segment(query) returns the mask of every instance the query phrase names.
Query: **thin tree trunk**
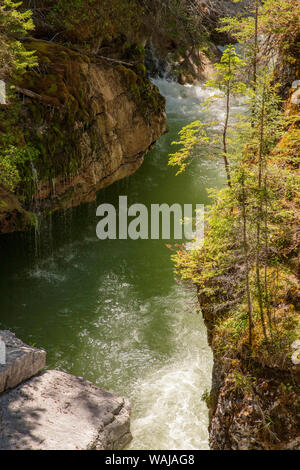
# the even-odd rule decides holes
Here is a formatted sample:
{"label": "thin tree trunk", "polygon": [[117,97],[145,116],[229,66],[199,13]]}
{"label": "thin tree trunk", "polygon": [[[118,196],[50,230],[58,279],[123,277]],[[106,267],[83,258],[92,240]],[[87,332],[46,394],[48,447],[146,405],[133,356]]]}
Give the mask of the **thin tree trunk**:
{"label": "thin tree trunk", "polygon": [[265,242],[265,255],[264,278],[265,300],[265,302],[268,320],[271,339],[273,338],[273,334],[272,321],[270,309],[270,304],[268,284],[267,274],[268,262],[269,243],[268,232],[268,206],[267,183],[267,175],[265,175],[264,184],[264,195],[265,203],[264,220]]}
{"label": "thin tree trunk", "polygon": [[246,284],[247,302],[248,306],[249,336],[249,344],[251,349],[252,343],[252,334],[253,320],[252,305],[250,289],[249,280],[249,266],[248,251],[247,228],[246,198],[244,179],[244,174],[243,172],[242,187],[242,206],[243,228],[243,235],[244,255],[246,274],[245,278],[246,280]]}
{"label": "thin tree trunk", "polygon": [[254,47],[253,66],[253,81],[254,85],[253,87],[254,91],[256,91],[257,79],[257,62],[258,56],[258,28],[259,8],[259,0],[256,0],[255,9],[255,22],[254,41]]}
{"label": "thin tree trunk", "polygon": [[[255,6],[255,10],[254,23],[255,21],[254,30],[254,40],[253,61],[253,90],[255,94],[257,87],[257,77],[258,47],[258,31],[259,11],[259,0],[256,0]],[[255,101],[253,104],[252,111],[253,116],[255,112]],[[252,127],[254,125],[253,121],[252,123]]]}
{"label": "thin tree trunk", "polygon": [[229,81],[226,96],[226,116],[224,125],[223,136],[223,155],[225,167],[227,178],[227,183],[230,188],[231,186],[231,182],[230,169],[229,162],[227,156],[227,134],[229,118],[230,108],[230,83]]}
{"label": "thin tree trunk", "polygon": [[261,252],[260,248],[261,240],[260,242],[261,232],[262,206],[262,182],[263,160],[264,129],[265,111],[265,86],[263,89],[262,102],[261,113],[260,126],[259,149],[259,165],[258,172],[259,170],[258,179],[258,209],[256,241],[256,279],[258,298],[259,307],[262,326],[264,336],[267,342],[267,335],[264,318],[264,313],[262,293],[262,288],[260,276],[260,256]]}

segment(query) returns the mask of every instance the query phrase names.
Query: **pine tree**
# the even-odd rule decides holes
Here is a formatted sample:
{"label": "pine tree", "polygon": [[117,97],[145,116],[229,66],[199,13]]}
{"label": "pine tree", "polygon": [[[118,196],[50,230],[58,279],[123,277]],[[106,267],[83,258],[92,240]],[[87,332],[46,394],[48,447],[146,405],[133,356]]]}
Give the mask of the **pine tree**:
{"label": "pine tree", "polygon": [[7,80],[13,75],[15,79],[26,71],[27,68],[38,64],[33,51],[29,51],[22,45],[22,39],[26,36],[28,32],[34,29],[34,25],[31,16],[31,11],[27,10],[23,12],[19,10],[23,2],[15,2],[11,0],[2,0],[0,7],[0,79]]}
{"label": "pine tree", "polygon": [[[179,132],[180,140],[172,143],[174,145],[179,145],[182,147],[175,153],[170,155],[169,164],[173,166],[179,166],[179,173],[185,169],[189,160],[202,153],[207,153],[211,156],[215,156],[219,155],[223,157],[228,186],[231,187],[230,163],[228,158],[229,144],[228,133],[231,115],[231,101],[234,96],[243,96],[248,91],[245,83],[239,80],[239,74],[245,64],[238,55],[234,47],[231,45],[224,50],[220,63],[215,66],[215,79],[207,81],[205,85],[213,88],[218,91],[214,96],[203,104],[208,106],[217,100],[225,100],[225,115],[224,122],[211,122],[206,124],[196,121],[186,126]],[[212,130],[217,124],[222,125],[222,130],[221,139],[219,134]]]}

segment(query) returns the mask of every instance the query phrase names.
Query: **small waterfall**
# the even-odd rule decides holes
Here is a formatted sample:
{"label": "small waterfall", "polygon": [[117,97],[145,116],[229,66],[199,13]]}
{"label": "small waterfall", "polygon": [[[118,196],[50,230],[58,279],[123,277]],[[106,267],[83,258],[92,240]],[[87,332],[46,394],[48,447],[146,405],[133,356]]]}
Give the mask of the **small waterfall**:
{"label": "small waterfall", "polygon": [[151,38],[150,41],[147,43],[145,51],[146,51],[145,64],[148,71],[151,77],[155,78],[168,79],[172,79],[172,67],[168,60],[159,58],[154,47]]}
{"label": "small waterfall", "polygon": [[32,172],[33,187],[34,187],[32,199],[33,211],[35,215],[34,235],[35,257],[37,261],[39,259],[40,249],[40,235],[41,237],[40,230],[41,225],[40,202],[40,196],[39,181],[38,172],[36,168],[32,159],[30,159],[30,163]]}

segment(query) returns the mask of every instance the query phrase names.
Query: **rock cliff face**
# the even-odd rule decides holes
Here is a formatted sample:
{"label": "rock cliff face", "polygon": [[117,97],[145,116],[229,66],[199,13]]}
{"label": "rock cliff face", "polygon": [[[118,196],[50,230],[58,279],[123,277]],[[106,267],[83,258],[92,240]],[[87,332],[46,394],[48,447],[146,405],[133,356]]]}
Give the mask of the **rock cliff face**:
{"label": "rock cliff face", "polygon": [[[247,348],[233,349],[225,355],[220,352],[218,345],[217,323],[225,312],[221,307],[217,313],[213,309],[210,298],[199,292],[199,299],[208,332],[208,339],[214,353],[214,361],[212,387],[207,403],[210,413],[210,448],[216,450],[300,450],[300,365],[294,365],[291,359],[293,351],[286,332],[288,350],[282,349],[280,355],[271,349],[265,353],[259,348],[250,355]],[[294,318],[300,307],[299,301],[300,297],[298,277],[299,273],[299,225],[293,224],[291,218],[291,234],[290,241],[285,248],[286,265],[292,270],[289,280],[289,284],[279,304],[280,314],[286,318],[292,303]],[[275,152],[281,157],[277,164],[282,168],[292,164],[295,155],[299,155],[300,119],[296,120],[275,148]],[[289,94],[289,99],[285,104],[286,115],[300,115],[298,96],[300,89],[300,80],[295,80]],[[225,299],[230,303],[233,299],[230,290],[220,295],[220,306],[225,304]],[[232,275],[235,280],[239,278],[238,271]],[[295,208],[291,200],[291,211]],[[294,166],[295,173],[300,170]]]}
{"label": "rock cliff face", "polygon": [[249,362],[241,358],[226,362],[215,355],[210,410],[210,448],[216,450],[300,450],[299,426],[300,422],[299,405],[299,397],[300,375],[297,366],[293,367],[286,363],[286,369],[277,367],[270,368],[259,363],[252,364],[249,368]]}
{"label": "rock cliff face", "polygon": [[[267,352],[259,349],[250,355],[247,346],[224,352],[220,350],[217,324],[223,313],[219,310],[215,318],[202,295],[201,304],[202,310],[208,330],[208,338],[214,354],[214,362],[211,393],[206,398],[210,416],[209,435],[210,448],[214,450],[273,450],[300,449],[300,366],[292,364],[291,357],[293,350],[288,340],[289,348],[280,355],[271,349]],[[287,296],[281,305],[281,315],[287,315],[290,301],[288,292]],[[292,300],[299,309],[299,289]]]}
{"label": "rock cliff face", "polygon": [[[34,38],[27,40],[28,50],[37,52],[38,66],[25,75],[16,88],[17,97],[8,100],[8,105],[0,105],[0,142],[11,143],[19,148],[29,147],[34,150],[34,157],[24,165],[20,174],[22,183],[17,186],[15,195],[0,186],[0,233],[22,230],[35,223],[35,214],[44,214],[93,200],[98,190],[135,172],[141,164],[146,153],[166,130],[166,122],[164,101],[156,88],[147,78],[144,63],[144,46],[152,41],[161,60],[162,70],[171,67],[171,75],[183,83],[205,78],[211,67],[211,60],[199,50],[199,44],[194,47],[194,39],[183,21],[182,11],[166,15],[165,9],[161,2],[145,2],[143,9],[138,2],[134,9],[117,0],[102,5],[95,3],[95,9],[86,7],[83,1],[71,9],[66,1],[58,5],[52,0],[43,0],[43,9],[33,8],[35,30],[30,32]],[[210,41],[212,61],[218,54],[216,44],[226,40],[215,32],[220,15],[234,15],[247,1],[237,4],[232,1],[209,0],[192,6],[198,11],[199,20]],[[157,74],[155,63],[148,54],[147,66],[150,73]],[[24,0],[24,7],[32,8],[32,2]],[[186,14],[192,15],[188,7]]]}
{"label": "rock cliff face", "polygon": [[[162,11],[158,8],[149,12],[149,16],[145,21],[145,30],[148,34],[147,47],[147,67],[153,76],[167,76],[182,84],[208,80],[214,64],[220,58],[221,53],[217,46],[227,44],[233,40],[228,34],[219,32],[218,29],[221,25],[220,18],[235,16],[243,11],[249,4],[249,0],[242,0],[237,3],[231,0],[207,0],[203,2],[196,0],[190,2],[187,12],[197,15],[199,23],[194,29],[202,32],[203,37],[198,37],[195,42],[195,31],[191,34],[180,13],[173,12],[169,21],[165,21],[165,25],[161,25],[160,17],[164,17]],[[170,35],[168,29],[170,21],[174,23],[178,29],[178,35]],[[182,31],[184,27],[186,36],[184,42]],[[198,44],[206,40],[205,47]]]}
{"label": "rock cliff face", "polygon": [[15,387],[24,381],[35,375],[43,369],[46,365],[46,352],[43,350],[28,346],[15,336],[14,334],[7,330],[0,330],[0,342],[5,345],[5,352],[4,363],[0,363],[0,393],[1,393]]}
{"label": "rock cliff face", "polygon": [[[145,154],[166,130],[165,101],[157,89],[146,77],[144,67],[136,68],[87,56],[60,45],[43,41],[34,40],[28,43],[28,48],[36,50],[39,61],[39,68],[26,75],[17,90],[22,99],[22,105],[19,110],[18,127],[19,138],[35,148],[39,154],[24,169],[23,181],[28,181],[17,189],[17,195],[23,195],[24,204],[11,195],[3,196],[0,211],[0,233],[23,229],[33,219],[28,216],[28,212],[36,212],[45,213],[91,201],[95,198],[96,191],[135,172],[142,163]],[[9,105],[0,110],[4,114],[10,112]]]}
{"label": "rock cliff face", "polygon": [[279,358],[271,354],[255,354],[255,357],[250,357],[247,350],[232,350],[230,354],[221,354],[217,345],[218,341],[216,330],[216,324],[207,305],[201,304],[202,310],[209,333],[208,338],[214,354],[214,361],[211,392],[206,398],[210,418],[209,433],[209,442],[211,450],[273,450],[300,449],[300,365],[293,365],[289,353],[283,355]]}

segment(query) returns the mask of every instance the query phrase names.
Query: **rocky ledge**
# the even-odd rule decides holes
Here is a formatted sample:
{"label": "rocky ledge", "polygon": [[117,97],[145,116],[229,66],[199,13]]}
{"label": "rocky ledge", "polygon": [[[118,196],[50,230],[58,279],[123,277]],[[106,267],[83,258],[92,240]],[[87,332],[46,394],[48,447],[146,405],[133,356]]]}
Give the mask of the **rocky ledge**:
{"label": "rocky ledge", "polygon": [[46,351],[29,347],[15,337],[12,333],[5,331],[0,331],[0,336],[6,345],[6,364],[0,366],[0,382],[1,386],[0,403],[0,450],[116,450],[121,449],[131,440],[130,425],[130,406],[128,400],[104,391],[85,380],[57,370],[46,371],[32,377],[45,367]]}
{"label": "rocky ledge", "polygon": [[[91,57],[58,44],[36,40],[32,40],[26,43],[29,50],[35,50],[39,65],[39,69],[27,73],[20,84],[16,88],[19,102],[0,106],[0,120],[7,125],[0,126],[0,136],[13,135],[15,140],[23,143],[23,148],[30,149],[31,155],[30,161],[21,169],[22,183],[16,188],[14,196],[0,186],[0,234],[25,229],[34,223],[34,214],[48,214],[54,211],[93,201],[98,190],[135,172],[143,162],[143,157],[167,129],[166,123],[165,100],[160,94],[158,88],[147,78],[145,66],[141,63],[134,67],[118,61],[111,63],[103,58]],[[13,126],[11,116],[16,105],[17,121]]]}

